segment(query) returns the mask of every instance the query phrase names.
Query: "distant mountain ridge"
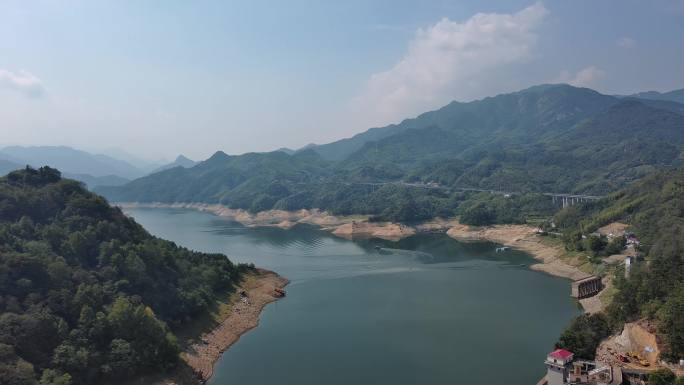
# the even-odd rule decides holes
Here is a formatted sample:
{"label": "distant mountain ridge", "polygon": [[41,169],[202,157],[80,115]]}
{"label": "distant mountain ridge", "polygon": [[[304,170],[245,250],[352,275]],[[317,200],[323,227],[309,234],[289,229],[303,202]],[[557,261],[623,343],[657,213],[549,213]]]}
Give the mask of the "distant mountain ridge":
{"label": "distant mountain ridge", "polygon": [[[230,156],[219,150],[208,159],[190,168],[177,167],[161,171],[133,181],[124,186],[116,187],[102,187],[95,190],[114,200],[149,201],[150,196],[159,201],[194,201],[217,202],[221,201],[250,202],[257,201],[261,194],[260,190],[282,191],[281,181],[291,183],[306,183],[326,174],[327,163],[312,151],[289,155],[281,151],[266,153],[249,153],[237,156]],[[276,202],[264,200],[256,203],[266,208]],[[125,194],[119,193],[127,190]]]}
{"label": "distant mountain ridge", "polygon": [[0,158],[0,175],[4,175],[10,172],[21,168],[25,166],[15,162],[5,159]]}
{"label": "distant mountain ridge", "polygon": [[96,177],[101,177],[111,175],[115,175],[129,179],[133,179],[144,175],[146,173],[125,161],[117,159],[104,155],[94,154],[64,146],[33,146],[29,147],[15,146],[10,146],[0,149],[0,158],[4,158],[19,164],[30,165],[34,167],[41,167],[47,165],[61,169],[72,174],[87,174]]}
{"label": "distant mountain ridge", "polygon": [[81,182],[85,184],[87,188],[91,189],[101,186],[120,186],[130,182],[132,180],[114,175],[100,176],[96,177],[88,174],[78,174],[64,173],[64,177],[76,180]]}
{"label": "distant mountain ridge", "polygon": [[650,91],[637,93],[629,96],[631,96],[636,98],[654,100],[670,101],[684,104],[684,89],[679,89],[663,93],[655,91]]}
{"label": "distant mountain ridge", "polygon": [[437,110],[424,113],[415,118],[405,120],[400,123],[378,128],[373,128],[349,138],[326,144],[309,147],[328,160],[342,160],[359,150],[367,143],[377,141],[400,133],[410,129],[417,129],[433,126],[475,134],[474,128],[486,130],[491,133],[503,134],[502,138],[512,139],[509,131],[533,126],[539,131],[553,126],[560,128],[573,124],[617,102],[616,98],[598,93],[587,88],[578,88],[563,84],[534,86],[517,92],[499,95],[465,103],[453,102]]}
{"label": "distant mountain ridge", "polygon": [[179,167],[188,168],[192,167],[198,163],[198,162],[192,160],[188,158],[181,154],[176,157],[176,158],[173,162],[162,166],[150,172],[152,174],[172,168]]}
{"label": "distant mountain ridge", "polygon": [[290,155],[283,151],[230,156],[220,151],[190,169],[176,168],[138,179],[124,186],[97,189],[112,201],[211,202],[256,211],[274,208],[290,210],[315,207],[339,213],[379,214],[386,212],[406,218],[413,217],[391,202],[414,202],[411,211],[424,218],[439,212],[451,216],[465,197],[414,193],[405,183],[437,183],[445,188],[461,187],[535,193],[549,192],[603,194],[611,192],[656,169],[674,167],[683,163],[684,131],[684,105],[668,101],[659,101],[603,95],[593,90],[565,85],[543,85],[467,103],[453,102],[439,109],[388,127],[374,128],[350,138],[324,145],[315,145]]}

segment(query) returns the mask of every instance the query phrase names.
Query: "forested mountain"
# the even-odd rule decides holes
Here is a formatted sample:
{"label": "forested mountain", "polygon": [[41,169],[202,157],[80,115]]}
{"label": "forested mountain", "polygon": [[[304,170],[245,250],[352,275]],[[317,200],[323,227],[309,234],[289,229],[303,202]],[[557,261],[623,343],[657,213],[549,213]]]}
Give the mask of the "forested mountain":
{"label": "forested mountain", "polygon": [[618,329],[623,322],[646,317],[655,319],[665,346],[667,358],[677,360],[684,356],[684,270],[684,169],[656,172],[599,202],[568,207],[556,214],[555,223],[563,230],[567,246],[572,249],[582,248],[582,234],[590,233],[599,227],[615,221],[628,223],[641,242],[640,250],[646,256],[645,261],[638,261],[632,267],[627,280],[619,269],[614,282],[619,291],[607,311],[611,324]]}
{"label": "forested mountain", "polygon": [[[230,156],[220,153],[192,168],[169,170],[134,181],[126,185],[98,190],[113,201],[210,202],[256,211],[274,208],[292,209],[316,207],[339,213],[362,213],[397,219],[382,212],[398,212],[390,201],[415,202],[415,219],[438,214],[455,214],[463,201],[471,199],[458,192],[458,188],[475,188],[501,190],[516,193],[584,193],[599,195],[610,193],[656,169],[672,167],[684,163],[684,114],[675,112],[684,106],[673,102],[649,101],[603,95],[592,90],[564,85],[543,85],[516,92],[467,103],[453,103],[397,125],[373,129],[349,139],[322,146],[313,146],[290,155],[281,151],[270,153]],[[438,182],[443,189],[439,191],[411,188],[406,182]]]}
{"label": "forested mountain", "polygon": [[[386,169],[391,166],[394,171],[388,178],[411,173],[424,181],[434,180],[451,185],[487,188],[514,191],[607,193],[655,167],[671,165],[680,161],[679,154],[684,146],[684,115],[648,106],[634,99],[624,101],[605,96],[599,96],[592,91],[564,86],[548,86],[529,89],[516,94],[506,95],[483,100],[490,105],[481,109],[479,123],[454,123],[434,122],[435,125],[419,129],[410,129],[384,139],[366,144],[341,163],[346,168],[366,167]],[[453,169],[433,172],[445,162],[461,164],[456,175]],[[493,111],[507,111],[499,117]]]}
{"label": "forested mountain", "polygon": [[[279,195],[287,194],[290,187],[315,181],[330,174],[327,162],[322,160],[317,154],[311,151],[289,155],[280,151],[265,153],[251,153],[238,156],[231,156],[219,151],[206,160],[190,168],[177,167],[141,178],[121,187],[104,187],[98,190],[116,201],[159,201],[163,202],[186,201],[215,202],[235,202],[239,207],[249,202],[258,201],[271,190]],[[268,202],[267,207],[276,202]]]}
{"label": "forested mountain", "polygon": [[229,289],[249,267],[243,265],[235,266],[223,255],[194,252],[153,236],[117,208],[111,207],[103,198],[85,190],[79,182],[61,178],[57,170],[45,167],[36,170],[28,168],[13,172],[0,179],[0,383],[18,385],[53,384],[81,385],[102,383],[111,379],[123,379],[141,372],[168,368],[176,364],[179,352],[174,330],[196,315],[204,313],[215,300],[217,291]]}
{"label": "forested mountain", "polygon": [[413,119],[408,119],[397,125],[392,125],[380,128],[374,128],[350,138],[328,144],[309,147],[320,154],[323,158],[333,160],[343,160],[369,143],[377,141],[408,130],[435,127],[463,135],[462,148],[472,144],[490,145],[494,142],[507,143],[512,140],[516,143],[525,143],[541,135],[566,128],[595,113],[617,102],[617,99],[586,88],[579,88],[562,85],[542,85],[533,87],[514,93],[500,95],[466,103],[454,102],[435,111],[427,112]]}

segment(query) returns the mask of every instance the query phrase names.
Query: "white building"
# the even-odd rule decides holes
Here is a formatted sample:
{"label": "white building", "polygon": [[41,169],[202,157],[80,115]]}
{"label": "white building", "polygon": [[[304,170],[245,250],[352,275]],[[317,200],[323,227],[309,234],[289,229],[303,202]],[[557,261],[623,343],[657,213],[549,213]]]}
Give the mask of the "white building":
{"label": "white building", "polygon": [[611,367],[601,366],[597,366],[597,362],[579,359],[575,360],[573,352],[563,349],[557,349],[547,355],[545,362],[547,369],[547,373],[544,380],[540,381],[540,384],[551,385],[604,385],[611,384],[613,380],[613,371]]}
{"label": "white building", "polygon": [[547,369],[546,381],[548,385],[564,385],[566,384],[571,365],[574,358],[574,354],[568,350],[562,349],[557,349],[547,355],[545,362]]}

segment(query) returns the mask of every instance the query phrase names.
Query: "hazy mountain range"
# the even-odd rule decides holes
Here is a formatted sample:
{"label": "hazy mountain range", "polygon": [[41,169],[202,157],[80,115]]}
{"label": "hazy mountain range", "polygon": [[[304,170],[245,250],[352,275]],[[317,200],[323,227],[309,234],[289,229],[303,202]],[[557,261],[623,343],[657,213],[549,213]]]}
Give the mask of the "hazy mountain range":
{"label": "hazy mountain range", "polygon": [[638,93],[630,95],[637,98],[655,100],[659,100],[670,101],[680,103],[684,103],[684,89],[681,89],[663,93],[655,91],[650,91]]}
{"label": "hazy mountain range", "polygon": [[173,168],[177,167],[181,167],[186,168],[193,167],[197,162],[190,159],[181,154],[177,156],[177,158],[172,162],[159,167],[150,172],[150,174],[156,173],[162,171]]}
{"label": "hazy mountain range", "polygon": [[10,171],[29,165],[33,167],[40,167],[46,165],[60,169],[66,177],[81,181],[91,188],[104,185],[113,186],[122,185],[134,179],[147,175],[151,172],[156,172],[178,166],[188,167],[194,165],[193,161],[181,155],[172,163],[164,165],[140,161],[136,162],[137,166],[132,164],[125,160],[102,154],[95,154],[65,146],[10,146],[0,149],[0,173],[5,174]]}

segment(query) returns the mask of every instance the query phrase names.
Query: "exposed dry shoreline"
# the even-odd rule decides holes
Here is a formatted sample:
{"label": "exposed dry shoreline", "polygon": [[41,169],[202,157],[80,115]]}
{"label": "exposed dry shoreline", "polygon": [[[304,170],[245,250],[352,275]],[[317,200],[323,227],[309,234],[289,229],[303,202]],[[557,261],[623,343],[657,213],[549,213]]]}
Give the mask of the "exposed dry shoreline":
{"label": "exposed dry shoreline", "polygon": [[[533,256],[539,263],[529,266],[533,270],[540,271],[552,275],[573,280],[578,280],[591,276],[563,259],[565,252],[561,247],[544,244],[540,235],[536,234],[536,229],[526,225],[501,225],[479,228],[473,228],[469,226],[459,224],[454,226],[447,231],[448,235],[460,241],[490,241],[523,251]],[[601,300],[600,294],[578,300],[585,312],[591,314],[603,311],[605,305]],[[604,291],[611,287],[613,282],[608,278],[603,278]]]}
{"label": "exposed dry shoreline", "polygon": [[[254,214],[240,209],[233,209],[217,204],[195,203],[135,203],[125,202],[116,204],[124,209],[129,208],[177,208],[192,209],[232,219],[247,227],[276,227],[286,229],[300,223],[315,225],[338,236],[349,239],[374,237],[394,241],[408,237],[417,233],[432,232],[444,232],[449,236],[460,241],[489,241],[526,252],[539,262],[530,266],[531,269],[571,280],[586,278],[590,275],[562,258],[566,252],[560,247],[543,243],[541,236],[536,233],[536,228],[528,225],[499,225],[483,227],[474,227],[461,224],[455,219],[446,219],[438,218],[418,224],[409,225],[389,222],[370,222],[368,215],[344,216],[335,216],[317,209],[304,209],[296,211],[269,210]],[[601,311],[602,305],[597,296],[580,301],[585,311],[592,313]]]}
{"label": "exposed dry shoreline", "polygon": [[304,209],[297,211],[267,210],[254,214],[242,209],[231,209],[225,206],[217,204],[195,203],[138,203],[123,202],[114,204],[124,209],[131,208],[177,208],[192,209],[232,219],[247,227],[275,227],[288,229],[299,223],[315,225],[338,236],[349,239],[360,237],[373,237],[395,241],[416,234],[417,232],[442,231],[448,230],[456,221],[437,219],[426,222],[416,226],[410,226],[402,224],[389,222],[370,222],[368,215],[344,216],[335,216],[317,209]]}
{"label": "exposed dry shoreline", "polygon": [[438,218],[415,225],[408,225],[389,222],[369,222],[369,216],[335,216],[317,209],[293,211],[269,210],[253,214],[241,209],[231,209],[219,204],[193,203],[116,203],[123,208],[183,208],[197,210],[232,219],[248,227],[260,227],[267,226],[288,229],[299,223],[315,225],[340,237],[351,239],[357,237],[373,237],[396,241],[420,232],[444,232],[452,238],[462,241],[491,241],[529,253],[540,262],[531,266],[532,269],[553,275],[574,280],[585,278],[590,276],[576,267],[566,263],[560,257],[564,251],[560,248],[543,244],[535,228],[527,225],[500,225],[477,228],[460,224],[456,219],[442,219]]}
{"label": "exposed dry shoreline", "polygon": [[540,262],[529,267],[534,270],[545,272],[552,275],[575,280],[581,279],[591,276],[576,267],[566,263],[560,258],[564,251],[558,247],[550,246],[543,244],[535,228],[525,225],[499,225],[480,228],[475,228],[465,225],[458,224],[450,228],[446,233],[451,237],[461,241],[491,241],[532,254],[531,255]]}
{"label": "exposed dry shoreline", "polygon": [[237,341],[242,334],[254,328],[258,325],[260,313],[267,304],[273,302],[279,298],[275,293],[275,289],[281,289],[287,285],[289,281],[273,272],[265,270],[260,270],[258,275],[252,279],[248,279],[238,288],[238,292],[244,290],[247,296],[235,300],[230,313],[217,328],[202,336],[199,341],[189,346],[182,355],[184,360],[188,363],[203,380],[209,379],[213,374],[214,365],[224,351]]}
{"label": "exposed dry shoreline", "polygon": [[[281,289],[288,284],[288,280],[271,271],[258,269],[257,274],[248,276],[240,285],[230,300],[230,311],[222,316],[217,326],[210,331],[201,335],[197,340],[189,341],[181,355],[183,362],[175,371],[162,379],[150,380],[143,380],[139,383],[152,383],[156,385],[192,385],[206,382],[213,374],[214,366],[222,354],[226,350],[239,339],[241,335],[258,326],[260,313],[266,305],[279,299],[275,291],[276,288]],[[239,293],[243,291],[247,294],[243,298]]]}

